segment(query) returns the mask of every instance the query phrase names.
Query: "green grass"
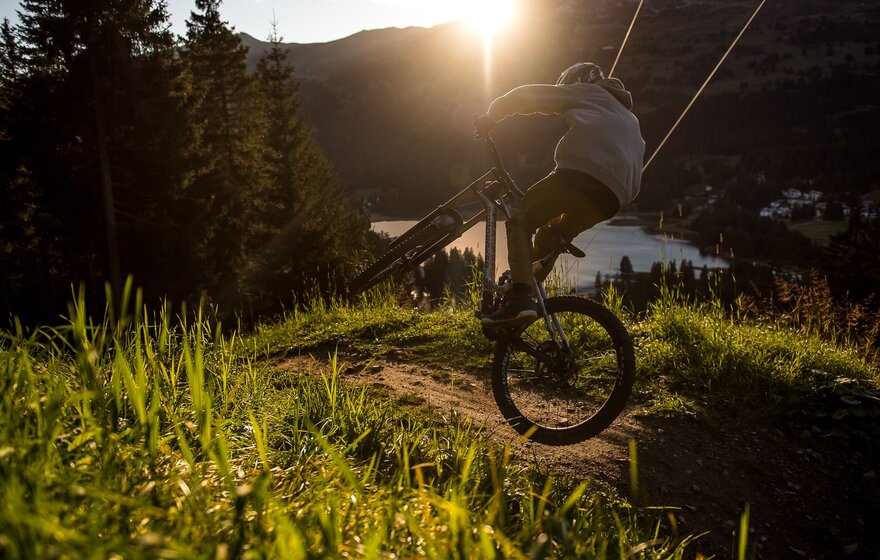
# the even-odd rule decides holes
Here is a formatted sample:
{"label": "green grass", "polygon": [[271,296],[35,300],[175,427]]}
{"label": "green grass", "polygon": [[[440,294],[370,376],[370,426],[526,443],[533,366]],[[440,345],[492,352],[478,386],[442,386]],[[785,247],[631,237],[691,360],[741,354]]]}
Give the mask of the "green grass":
{"label": "green grass", "polygon": [[768,318],[754,319],[732,316],[717,303],[697,304],[688,303],[674,293],[667,292],[661,299],[653,304],[643,320],[632,324],[631,329],[637,349],[638,377],[636,395],[657,412],[697,413],[705,407],[740,407],[760,414],[785,413],[804,407],[804,400],[819,396],[831,383],[849,381],[875,394],[880,386],[880,367],[866,358],[863,349],[844,340],[832,342],[816,335],[799,331]]}
{"label": "green grass", "polygon": [[429,314],[414,307],[401,306],[390,292],[377,291],[354,304],[341,301],[325,302],[315,298],[302,308],[289,313],[280,321],[274,324],[261,326],[247,342],[248,349],[264,356],[309,354],[324,357],[338,348],[348,353],[374,357],[403,353],[412,359],[426,365],[441,366],[451,365],[474,368],[484,367],[494,347],[482,334],[479,323],[473,316],[473,308],[466,306],[444,306]]}
{"label": "green grass", "polygon": [[367,391],[341,384],[335,359],[316,377],[269,369],[264,354],[350,340],[363,351],[395,345],[425,322],[433,331],[411,346],[417,355],[432,355],[453,343],[439,341],[439,323],[452,321],[456,337],[467,331],[463,318],[396,310],[391,305],[338,307],[317,304],[250,339],[226,334],[200,311],[189,319],[175,319],[168,310],[148,316],[136,297],[130,315],[108,311],[100,324],[90,323],[81,297],[71,308],[69,322],[57,329],[7,333],[0,344],[0,551],[3,558],[316,558],[320,557],[541,558],[548,557],[621,558],[638,549],[640,558],[681,558],[691,538],[662,533],[655,513],[642,513],[591,484],[568,485],[528,469],[505,448],[491,444],[467,423],[446,424],[403,410]]}
{"label": "green grass", "polygon": [[[851,382],[874,395],[880,386],[880,367],[868,358],[866,349],[841,337],[832,341],[817,333],[794,329],[785,322],[765,317],[733,316],[716,302],[692,303],[670,290],[666,290],[642,317],[631,317],[618,293],[606,294],[606,302],[627,324],[635,344],[638,370],[634,396],[647,413],[678,416],[699,414],[718,406],[738,406],[747,402],[747,409],[763,414],[784,413],[803,408],[804,399],[817,398],[832,385]],[[367,356],[398,355],[401,348],[409,360],[431,366],[447,366],[484,371],[491,366],[492,343],[483,337],[469,305],[443,306],[433,313],[402,307],[387,293],[351,304],[337,302],[330,305],[319,303],[292,314],[276,324],[263,326],[247,343],[263,349],[264,355],[314,353],[317,348],[325,355],[336,348]]]}
{"label": "green grass", "polygon": [[846,231],[847,227],[847,221],[843,220],[839,221],[831,221],[809,220],[800,222],[787,222],[787,226],[791,230],[799,232],[818,245],[824,246],[829,244],[831,236]]}
{"label": "green grass", "polygon": [[[486,368],[493,348],[482,336],[470,306],[446,306],[432,313],[402,307],[386,292],[352,304],[314,300],[245,338],[225,332],[199,311],[176,318],[168,309],[148,316],[135,296],[129,315],[108,309],[101,323],[91,324],[81,297],[71,306],[69,322],[56,329],[5,333],[0,348],[0,554],[9,558],[369,557],[498,558],[623,558],[635,550],[643,558],[681,558],[693,539],[660,531],[662,512],[637,509],[598,484],[569,484],[530,469],[507,449],[490,443],[465,421],[446,422],[406,405],[421,403],[419,395],[404,395],[399,403],[370,388],[354,388],[341,383],[335,358],[314,376],[271,369],[269,359],[285,354],[350,352],[367,356],[391,354],[425,364],[444,380],[450,368]],[[719,407],[778,413],[816,405],[815,412],[855,432],[876,421],[878,367],[844,339],[832,342],[773,321],[733,316],[716,304],[692,304],[669,292],[642,317],[629,317],[618,296],[609,293],[606,303],[625,319],[634,338],[639,369],[634,399],[647,415],[701,415]],[[634,462],[630,482],[639,492]]]}

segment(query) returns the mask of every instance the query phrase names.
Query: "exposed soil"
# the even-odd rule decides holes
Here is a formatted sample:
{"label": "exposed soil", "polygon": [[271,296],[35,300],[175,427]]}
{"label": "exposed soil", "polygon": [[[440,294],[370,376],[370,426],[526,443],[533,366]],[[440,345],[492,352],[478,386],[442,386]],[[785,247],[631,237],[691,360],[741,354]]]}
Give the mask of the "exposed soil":
{"label": "exposed soil", "polygon": [[[705,420],[656,418],[642,414],[638,405],[630,405],[608,430],[582,444],[558,447],[525,442],[505,423],[492,396],[488,373],[432,368],[410,363],[404,354],[393,352],[385,359],[339,358],[345,382],[373,386],[404,405],[425,407],[446,418],[467,417],[483,427],[484,433],[497,442],[510,443],[522,459],[574,480],[591,480],[617,488],[622,495],[630,496],[628,440],[636,441],[641,505],[667,507],[682,534],[704,534],[689,549],[719,558],[735,558],[735,537],[746,502],[750,508],[749,540],[755,547],[755,558],[786,559],[880,558],[880,498],[876,465],[854,464],[834,442],[782,431],[768,422],[719,416]],[[318,372],[327,365],[309,356],[280,359],[278,368],[301,372]]]}

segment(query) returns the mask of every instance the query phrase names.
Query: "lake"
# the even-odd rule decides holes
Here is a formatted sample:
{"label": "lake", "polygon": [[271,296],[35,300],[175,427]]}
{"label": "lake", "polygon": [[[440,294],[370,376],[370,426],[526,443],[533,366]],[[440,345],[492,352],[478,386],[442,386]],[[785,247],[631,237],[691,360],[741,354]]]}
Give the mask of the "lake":
{"label": "lake", "polygon": [[[722,258],[701,255],[696,247],[681,239],[647,233],[638,225],[627,225],[626,216],[618,216],[613,219],[599,224],[575,238],[574,243],[587,253],[586,258],[580,259],[564,254],[557,263],[556,268],[567,276],[576,280],[578,288],[593,289],[597,272],[601,272],[603,276],[618,274],[620,261],[623,256],[628,256],[636,272],[648,272],[654,262],[675,262],[678,267],[683,260],[692,261],[695,267],[700,268],[705,265],[711,268],[726,267],[727,263]],[[462,251],[469,248],[475,253],[484,255],[485,235],[485,223],[481,223],[466,232],[447,249],[456,248]],[[417,222],[413,221],[377,221],[372,224],[372,230],[394,237],[401,235]],[[508,268],[505,223],[498,222],[497,271],[503,271]]]}

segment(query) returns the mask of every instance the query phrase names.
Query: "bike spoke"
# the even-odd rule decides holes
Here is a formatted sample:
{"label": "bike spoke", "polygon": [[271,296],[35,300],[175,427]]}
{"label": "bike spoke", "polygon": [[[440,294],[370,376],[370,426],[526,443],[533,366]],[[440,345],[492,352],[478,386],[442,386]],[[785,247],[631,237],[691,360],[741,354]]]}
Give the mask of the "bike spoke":
{"label": "bike spoke", "polygon": [[532,324],[519,336],[519,340],[509,344],[504,369],[510,399],[525,418],[541,426],[558,429],[574,426],[587,421],[601,408],[615,387],[619,376],[617,352],[609,334],[597,323],[587,316],[577,313],[555,312],[573,351],[564,351],[552,340],[543,321]]}

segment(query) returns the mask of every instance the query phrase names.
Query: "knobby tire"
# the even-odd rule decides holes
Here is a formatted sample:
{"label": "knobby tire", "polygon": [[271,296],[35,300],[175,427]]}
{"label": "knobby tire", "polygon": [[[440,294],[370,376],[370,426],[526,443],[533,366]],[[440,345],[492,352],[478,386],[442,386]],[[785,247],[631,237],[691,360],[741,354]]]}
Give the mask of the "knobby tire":
{"label": "knobby tire", "polygon": [[[566,445],[581,442],[596,435],[609,426],[623,410],[630,395],[635,374],[635,358],[631,339],[624,326],[612,312],[597,302],[582,297],[562,296],[545,299],[546,312],[562,317],[570,324],[566,333],[573,347],[577,365],[566,370],[575,380],[575,387],[568,378],[564,383],[550,382],[551,373],[541,377],[542,362],[518,348],[523,348],[513,337],[542,337],[549,340],[547,330],[541,318],[520,333],[511,332],[498,338],[493,362],[492,381],[493,395],[504,417],[515,430],[533,441],[550,445]],[[554,406],[553,401],[557,401],[561,415],[569,415],[569,411],[582,407],[584,418],[572,424],[548,422],[543,416],[550,414],[545,410]],[[606,377],[596,382],[591,369]],[[519,397],[519,387],[526,387],[521,394],[529,397]],[[541,344],[553,347],[549,341],[544,340]],[[581,386],[577,386],[577,379],[584,379]]]}

